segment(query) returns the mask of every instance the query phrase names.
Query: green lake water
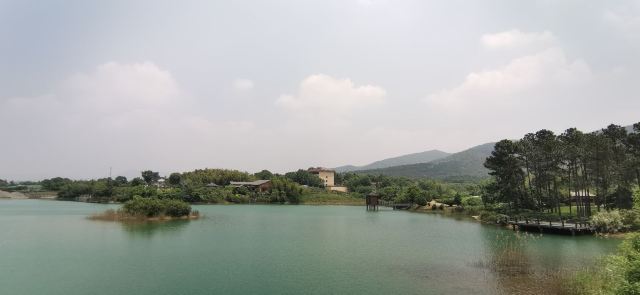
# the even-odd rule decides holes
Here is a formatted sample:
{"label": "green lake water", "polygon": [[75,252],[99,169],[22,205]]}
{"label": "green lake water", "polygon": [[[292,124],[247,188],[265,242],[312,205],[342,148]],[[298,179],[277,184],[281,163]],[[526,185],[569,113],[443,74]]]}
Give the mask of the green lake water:
{"label": "green lake water", "polygon": [[[363,206],[317,206],[225,205],[193,206],[205,216],[198,220],[157,223],[133,224],[89,220],[85,217],[116,206],[83,203],[39,200],[0,200],[0,294],[318,294],[508,294],[517,291],[540,293],[541,278],[566,270],[572,271],[592,265],[597,256],[613,252],[619,241],[615,239],[519,234],[497,227],[435,214],[425,214],[386,210],[366,212]],[[503,262],[507,251],[518,267],[491,267]]]}

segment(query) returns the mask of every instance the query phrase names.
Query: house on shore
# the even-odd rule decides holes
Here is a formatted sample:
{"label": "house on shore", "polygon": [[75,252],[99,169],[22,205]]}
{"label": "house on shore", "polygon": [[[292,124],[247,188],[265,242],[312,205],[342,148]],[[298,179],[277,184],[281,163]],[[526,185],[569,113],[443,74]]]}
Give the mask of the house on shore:
{"label": "house on shore", "polygon": [[569,199],[571,202],[575,202],[580,199],[584,200],[588,199],[593,201],[596,197],[597,196],[593,193],[589,191],[585,190],[580,190],[578,191],[570,191],[569,195]]}
{"label": "house on shore", "polygon": [[327,189],[331,191],[346,192],[348,191],[346,187],[342,186],[335,186],[335,170],[321,167],[312,167],[308,169],[308,172],[316,175],[322,180],[324,185]]}
{"label": "house on shore", "polygon": [[333,187],[335,184],[335,170],[326,168],[318,167],[312,167],[308,169],[308,172],[316,175],[322,180],[325,187]]}
{"label": "house on shore", "polygon": [[249,189],[259,192],[266,192],[268,191],[272,188],[272,184],[270,180],[256,180],[258,181],[245,182],[241,182],[231,181],[230,184],[231,187],[246,187]]}

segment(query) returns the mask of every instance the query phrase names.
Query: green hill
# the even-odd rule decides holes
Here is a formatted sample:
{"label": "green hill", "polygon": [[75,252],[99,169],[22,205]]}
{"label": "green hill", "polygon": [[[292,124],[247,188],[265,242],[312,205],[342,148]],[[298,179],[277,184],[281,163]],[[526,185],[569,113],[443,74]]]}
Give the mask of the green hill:
{"label": "green hill", "polygon": [[345,172],[365,170],[379,169],[396,166],[414,164],[425,163],[444,158],[452,154],[437,150],[430,150],[424,152],[409,154],[401,156],[386,159],[374,162],[370,164],[363,166],[357,166],[349,165],[337,167],[334,169],[338,172]]}
{"label": "green hill", "polygon": [[392,176],[402,176],[416,178],[429,178],[438,179],[455,182],[462,181],[478,180],[488,177],[488,171],[483,165],[486,158],[491,154],[495,143],[487,143],[482,145],[476,146],[461,152],[452,154],[443,158],[426,163],[404,165],[375,169],[356,171],[359,173],[376,174],[380,174]]}

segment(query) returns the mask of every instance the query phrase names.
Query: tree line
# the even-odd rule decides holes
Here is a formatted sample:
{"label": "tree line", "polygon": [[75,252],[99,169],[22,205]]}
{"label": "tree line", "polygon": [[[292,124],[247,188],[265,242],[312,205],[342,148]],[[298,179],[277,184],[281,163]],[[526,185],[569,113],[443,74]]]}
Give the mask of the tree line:
{"label": "tree line", "polygon": [[[385,200],[423,205],[432,200],[438,200],[449,205],[460,204],[463,198],[481,193],[482,186],[478,183],[454,184],[434,180],[353,173],[337,173],[334,183],[348,187],[349,193],[329,192],[324,189],[322,180],[316,175],[302,169],[283,174],[273,173],[265,169],[253,174],[236,170],[220,169],[198,169],[193,171],[178,173],[172,173],[167,177],[162,177],[159,173],[150,170],[142,171],[139,177],[128,179],[123,176],[90,180],[75,180],[59,177],[44,180],[39,182],[44,190],[57,192],[59,199],[74,200],[85,196],[96,202],[126,202],[136,196],[148,198],[177,199],[192,203],[217,203],[224,202],[243,203],[252,202],[275,203],[299,203],[305,194],[328,194],[343,195],[350,198],[363,198],[371,192],[376,192]],[[260,179],[271,180],[272,188],[266,192],[256,192],[243,187],[232,187],[228,184],[233,181],[251,181]]]}
{"label": "tree line", "polygon": [[490,171],[493,181],[486,185],[483,200],[485,204],[504,205],[510,210],[531,210],[541,212],[556,213],[561,216],[564,206],[572,216],[587,217],[593,215],[593,210],[630,209],[633,205],[633,190],[640,187],[640,123],[635,123],[631,132],[624,127],[612,124],[600,130],[592,132],[583,132],[573,127],[559,134],[544,129],[533,133],[529,133],[519,140],[502,140],[496,144],[491,156],[486,159],[485,165]]}

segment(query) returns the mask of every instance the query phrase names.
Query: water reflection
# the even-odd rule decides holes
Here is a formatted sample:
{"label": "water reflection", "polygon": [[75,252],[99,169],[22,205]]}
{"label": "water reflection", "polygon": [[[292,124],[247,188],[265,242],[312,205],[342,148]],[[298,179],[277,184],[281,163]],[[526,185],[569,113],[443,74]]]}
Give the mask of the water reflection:
{"label": "water reflection", "polygon": [[173,234],[178,233],[181,229],[185,228],[188,223],[192,221],[188,220],[172,220],[170,221],[148,221],[126,222],[122,222],[120,223],[122,227],[130,236],[135,237],[151,237],[157,234]]}

